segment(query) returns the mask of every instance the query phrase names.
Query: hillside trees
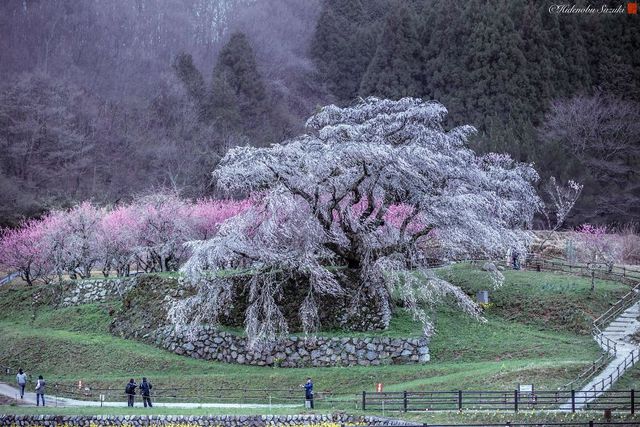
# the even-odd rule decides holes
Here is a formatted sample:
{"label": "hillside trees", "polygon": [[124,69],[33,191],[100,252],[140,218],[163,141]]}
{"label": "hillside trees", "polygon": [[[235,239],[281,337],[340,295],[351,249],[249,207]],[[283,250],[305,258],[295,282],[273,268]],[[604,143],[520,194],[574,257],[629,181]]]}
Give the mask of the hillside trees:
{"label": "hillside trees", "polygon": [[376,50],[376,45],[380,23],[388,9],[388,2],[377,0],[372,1],[354,0],[324,0],[311,43],[311,53],[319,72],[319,76],[322,81],[337,100],[344,103],[352,100],[357,96],[361,81]]}
{"label": "hillside trees", "polygon": [[423,96],[425,78],[421,55],[422,51],[418,30],[413,21],[413,12],[408,6],[400,5],[388,14],[384,22],[376,50],[363,76],[360,84],[359,93],[365,96],[372,95],[384,98],[397,99],[407,96]]}
{"label": "hillside trees", "polygon": [[[530,237],[526,231],[540,202],[532,186],[538,175],[529,165],[515,163],[509,156],[494,154],[478,157],[464,145],[474,129],[466,125],[446,132],[442,126],[447,110],[440,104],[407,97],[397,101],[369,98],[352,107],[326,106],[307,121],[309,133],[269,148],[238,147],[230,150],[214,173],[218,186],[230,192],[258,192],[259,196],[253,206],[224,224],[214,238],[193,245],[193,254],[183,269],[198,291],[194,296],[174,303],[170,317],[181,328],[193,323],[217,321],[237,291],[236,285],[249,287],[245,326],[250,344],[261,347],[289,329],[278,300],[284,286],[302,287],[304,298],[299,307],[300,323],[308,334],[319,328],[318,300],[324,295],[347,295],[351,304],[344,315],[346,324],[365,329],[387,327],[391,316],[392,295],[399,295],[404,305],[423,321],[427,334],[432,332],[432,323],[420,306],[452,297],[463,311],[478,316],[477,307],[462,291],[425,270],[421,276],[410,270],[423,268],[427,258],[449,259],[470,256],[500,256],[512,245],[524,250]],[[440,249],[425,253],[421,249],[431,245]],[[237,273],[232,275],[217,274],[229,269]],[[368,311],[375,319],[362,316]]]}
{"label": "hillside trees", "polygon": [[545,142],[560,144],[568,155],[582,167],[582,174],[585,178],[585,187],[583,197],[576,206],[576,221],[584,220],[594,215],[600,218],[615,218],[621,223],[634,221],[640,211],[640,176],[638,172],[640,165],[640,104],[632,101],[625,101],[609,95],[598,92],[591,96],[581,95],[554,102],[541,131],[541,137]]}
{"label": "hillside trees", "polygon": [[[606,199],[609,189],[601,189],[578,160],[557,140],[536,138],[554,101],[580,95],[592,96],[596,90],[628,102],[638,99],[640,72],[640,33],[635,16],[550,14],[547,4],[520,0],[450,2],[415,0],[276,0],[265,2],[230,0],[85,1],[51,0],[44,2],[9,0],[0,2],[0,145],[4,147],[0,161],[0,223],[12,224],[54,208],[66,208],[89,198],[101,204],[132,200],[133,195],[167,188],[192,198],[213,194],[208,173],[229,147],[239,145],[267,145],[301,133],[303,120],[322,104],[350,105],[359,96],[377,95],[397,99],[406,95],[439,100],[448,106],[447,128],[470,122],[479,131],[469,142],[477,152],[509,152],[516,160],[540,164],[542,177],[583,182],[590,188]],[[569,218],[570,225],[618,221],[613,210],[593,212],[579,208],[580,217]],[[46,124],[46,134],[33,132],[35,122]],[[236,93],[232,82],[244,81],[243,89]],[[32,134],[34,151],[26,154]],[[633,213],[622,220],[639,220]]]}
{"label": "hillside trees", "polygon": [[272,142],[280,141],[301,132],[304,118],[311,114],[318,105],[325,105],[329,96],[325,86],[319,77],[317,68],[310,57],[309,47],[320,11],[320,0],[272,0],[268,2],[253,2],[240,11],[230,26],[236,31],[244,33],[251,42],[259,69],[269,98],[271,114],[279,120],[277,126],[272,126]]}
{"label": "hillside trees", "polygon": [[[232,126],[221,117],[216,120],[202,121],[203,113],[210,111],[210,81],[213,67],[233,27],[242,29],[236,16],[245,9],[263,13],[271,8],[239,0],[175,2],[171,0],[131,2],[127,1],[74,3],[66,0],[53,0],[43,3],[12,0],[0,4],[0,45],[2,49],[0,103],[0,144],[3,148],[0,160],[0,194],[6,202],[0,206],[0,224],[16,226],[24,217],[31,217],[52,209],[64,209],[89,198],[101,204],[129,201],[137,194],[169,189],[193,198],[210,195],[210,172],[229,146],[270,143],[291,134],[290,126],[314,108],[320,90],[299,109],[300,92],[306,86],[313,87],[311,62],[307,60],[304,78],[297,81],[300,86],[294,105],[284,105],[285,99],[291,99],[288,79],[265,86],[267,113],[260,121],[250,117],[237,117]],[[301,64],[316,15],[310,13],[299,25],[286,27],[296,51],[285,52],[270,69],[281,69],[285,59]],[[252,34],[263,35],[268,30],[277,44],[286,21],[275,23],[266,18],[251,23]],[[36,120],[47,122],[46,144],[43,137],[34,134],[35,150],[27,162],[24,141],[29,139],[25,129],[33,130]],[[289,1],[280,1],[278,8],[298,18],[305,15],[296,12],[297,6]],[[175,71],[171,69],[172,61],[181,50],[190,53],[176,61]],[[233,112],[237,100],[233,93],[226,109]],[[194,84],[182,87],[180,81],[195,79]],[[62,141],[68,147],[56,147],[55,141]],[[277,97],[271,90],[276,84],[279,90]]]}
{"label": "hillside trees", "polygon": [[61,201],[86,197],[91,181],[80,179],[96,166],[97,149],[91,138],[95,123],[92,113],[95,109],[95,100],[75,85],[62,81],[51,79],[41,74],[25,75],[0,89],[0,148],[2,152],[0,167],[4,175],[12,181],[14,189],[5,189],[7,201],[14,200],[33,216],[40,207],[27,201],[35,195]]}
{"label": "hillside trees", "polygon": [[193,103],[202,126],[209,126],[215,133],[214,139],[220,140],[231,139],[239,146],[244,140],[259,145],[271,142],[274,133],[280,135],[279,129],[282,121],[273,106],[262,77],[259,73],[253,49],[245,33],[233,33],[221,50],[213,72],[211,83],[208,88],[201,74],[194,64],[191,55],[182,52],[175,58],[173,68],[176,75],[182,82],[190,99]]}
{"label": "hillside trees", "polygon": [[[539,140],[538,133],[553,102],[581,94],[589,96],[599,89],[620,99],[634,101],[638,85],[640,31],[630,16],[581,16],[550,13],[546,4],[519,0],[490,3],[475,0],[459,3],[441,1],[427,2],[418,0],[406,2],[374,2],[361,11],[362,3],[355,1],[324,1],[311,48],[311,53],[333,96],[344,105],[353,97],[353,87],[359,87],[358,96],[379,95],[396,99],[402,96],[417,96],[439,100],[449,107],[448,127],[469,122],[480,130],[470,142],[477,152],[506,151],[518,160],[545,165],[541,172],[545,181],[554,175],[563,181],[574,179],[590,187],[585,193],[585,204],[591,191],[600,193],[598,197],[607,198],[607,190],[587,183],[592,180],[579,162],[571,158],[557,140]],[[573,226],[586,220],[602,222],[619,220],[612,209],[588,212],[578,208],[583,216],[568,219]],[[630,215],[625,215],[622,221],[638,220],[637,209]],[[356,39],[365,30],[375,37]]]}

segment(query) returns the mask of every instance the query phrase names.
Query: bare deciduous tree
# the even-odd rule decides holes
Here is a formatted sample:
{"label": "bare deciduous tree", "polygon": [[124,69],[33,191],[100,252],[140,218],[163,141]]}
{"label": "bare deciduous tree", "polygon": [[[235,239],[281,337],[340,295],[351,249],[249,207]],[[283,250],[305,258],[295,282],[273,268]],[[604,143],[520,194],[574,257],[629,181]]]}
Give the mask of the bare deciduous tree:
{"label": "bare deciduous tree", "polygon": [[569,150],[582,165],[585,177],[583,182],[586,186],[581,204],[591,203],[588,209],[598,215],[615,216],[621,223],[633,221],[640,210],[640,196],[637,190],[640,186],[640,176],[637,171],[640,160],[640,103],[622,100],[597,91],[593,96],[579,95],[567,100],[559,100],[553,103],[542,130],[542,137],[547,140],[560,142]]}

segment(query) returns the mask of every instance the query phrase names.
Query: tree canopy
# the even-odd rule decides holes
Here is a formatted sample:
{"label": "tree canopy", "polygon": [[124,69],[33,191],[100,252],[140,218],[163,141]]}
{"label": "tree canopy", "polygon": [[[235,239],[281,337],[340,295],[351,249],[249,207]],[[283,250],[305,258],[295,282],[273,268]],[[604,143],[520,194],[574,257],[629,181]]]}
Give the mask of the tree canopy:
{"label": "tree canopy", "polygon": [[[532,166],[515,162],[507,155],[490,154],[479,158],[465,144],[475,129],[467,125],[446,131],[442,125],[448,111],[440,104],[409,97],[394,101],[370,97],[351,107],[326,106],[306,121],[308,133],[268,148],[236,147],[227,153],[214,173],[218,187],[232,193],[255,193],[255,202],[248,210],[225,223],[213,239],[192,244],[193,255],[183,268],[197,291],[193,297],[175,302],[170,315],[178,326],[217,320],[233,296],[238,278],[251,289],[245,324],[249,340],[253,345],[264,345],[287,331],[287,323],[275,299],[287,282],[306,289],[307,295],[298,310],[304,332],[311,333],[319,327],[317,298],[323,295],[350,294],[351,307],[344,316],[346,322],[358,322],[363,308],[371,308],[378,320],[362,328],[383,328],[389,325],[394,293],[424,324],[426,333],[432,332],[432,323],[420,303],[435,303],[450,295],[464,311],[479,316],[477,307],[461,290],[433,275],[426,267],[430,260],[500,256],[512,246],[524,250],[530,238],[527,229],[540,202],[532,185],[538,177]],[[229,269],[235,274],[221,274]]]}

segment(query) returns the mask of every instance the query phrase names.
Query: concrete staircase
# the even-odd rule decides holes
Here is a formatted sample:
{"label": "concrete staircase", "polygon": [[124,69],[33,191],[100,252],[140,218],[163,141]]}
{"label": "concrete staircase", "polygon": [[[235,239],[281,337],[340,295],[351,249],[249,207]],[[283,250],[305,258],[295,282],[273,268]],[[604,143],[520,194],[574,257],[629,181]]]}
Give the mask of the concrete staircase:
{"label": "concrete staircase", "polygon": [[[630,341],[631,335],[640,330],[640,302],[636,302],[623,311],[609,323],[599,336],[593,336],[604,350],[613,355],[613,359],[604,368],[576,393],[574,402],[569,401],[561,406],[560,410],[576,410],[585,409],[588,404],[596,399],[609,389],[623,374],[640,360],[640,346]],[[636,288],[632,291],[637,295],[633,295],[634,299],[638,298],[638,289]]]}
{"label": "concrete staircase", "polygon": [[640,315],[640,303],[636,303],[623,312],[616,318],[603,330],[603,334],[616,343],[618,348],[621,346],[627,346],[631,345],[628,338],[632,334],[640,327],[640,322],[637,320]]}

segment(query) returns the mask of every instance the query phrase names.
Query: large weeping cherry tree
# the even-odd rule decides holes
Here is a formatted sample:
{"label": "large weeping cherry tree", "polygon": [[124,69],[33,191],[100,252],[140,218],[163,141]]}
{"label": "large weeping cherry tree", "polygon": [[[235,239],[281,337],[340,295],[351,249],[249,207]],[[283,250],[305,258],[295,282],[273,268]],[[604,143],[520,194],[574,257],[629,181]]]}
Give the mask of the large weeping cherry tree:
{"label": "large weeping cherry tree", "polygon": [[394,301],[410,310],[422,323],[427,336],[434,332],[426,307],[445,301],[480,319],[479,308],[462,290],[438,277],[428,266],[430,261],[498,257],[514,246],[524,252],[530,241],[529,225],[541,203],[531,184],[539,177],[530,165],[513,162],[507,155],[491,154],[480,157],[466,147],[467,138],[476,130],[468,125],[447,131],[442,127],[447,111],[441,104],[408,97],[397,101],[368,98],[350,107],[326,106],[306,121],[308,133],[268,148],[237,147],[229,151],[214,174],[218,187],[232,193],[254,194],[255,202],[243,213],[225,222],[214,239],[192,243],[193,255],[182,269],[196,290],[191,297],[175,301],[169,315],[177,327],[217,322],[236,292],[239,279],[249,299],[244,324],[250,345],[262,347],[288,332],[288,323],[277,300],[282,299],[283,285],[293,283],[306,293],[298,312],[303,330],[311,334],[320,327],[319,300],[328,295],[345,295],[350,303],[343,314],[347,323],[366,307],[375,307],[378,323],[369,327],[383,328],[388,326]]}

